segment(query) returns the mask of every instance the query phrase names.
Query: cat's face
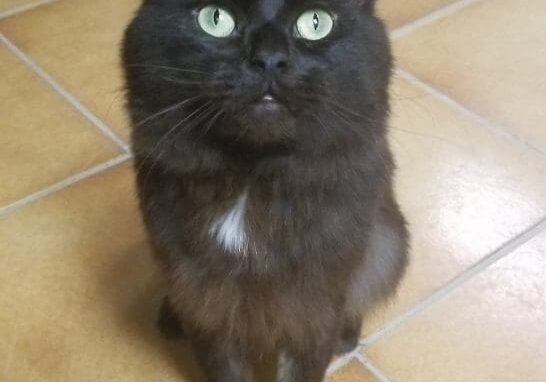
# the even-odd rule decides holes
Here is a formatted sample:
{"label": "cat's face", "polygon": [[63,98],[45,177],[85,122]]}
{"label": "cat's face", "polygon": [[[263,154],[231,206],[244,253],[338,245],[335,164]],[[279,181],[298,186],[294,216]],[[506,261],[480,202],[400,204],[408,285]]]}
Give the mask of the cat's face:
{"label": "cat's face", "polygon": [[127,32],[124,53],[124,61],[127,74],[130,104],[137,104],[151,114],[178,103],[183,111],[180,128],[199,129],[204,133],[227,139],[245,140],[256,143],[267,143],[301,138],[314,131],[343,130],[342,126],[358,115],[373,118],[377,108],[386,109],[386,90],[390,69],[390,53],[383,27],[372,15],[373,3],[365,0],[219,0],[212,1],[179,0],[147,0],[143,5],[137,17]]}

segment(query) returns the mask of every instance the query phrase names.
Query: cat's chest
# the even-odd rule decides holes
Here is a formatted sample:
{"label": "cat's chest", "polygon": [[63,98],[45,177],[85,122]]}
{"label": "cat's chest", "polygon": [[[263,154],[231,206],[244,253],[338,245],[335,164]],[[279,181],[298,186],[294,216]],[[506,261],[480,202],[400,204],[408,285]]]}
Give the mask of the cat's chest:
{"label": "cat's chest", "polygon": [[[173,192],[168,193],[160,207],[163,212],[156,214],[164,224],[156,224],[152,227],[158,235],[162,235],[168,240],[175,238],[171,245],[177,245],[184,249],[191,248],[192,253],[202,251],[212,258],[221,258],[216,255],[221,254],[229,256],[230,260],[271,256],[276,256],[280,253],[303,251],[307,248],[318,248],[326,245],[328,240],[339,237],[344,228],[338,215],[348,199],[331,190],[322,191],[318,188],[295,188],[279,182],[223,182],[218,178],[213,182],[181,182],[177,188],[170,188]],[[165,194],[168,188],[163,188],[155,192]],[[154,209],[157,203],[148,203]]]}
{"label": "cat's chest", "polygon": [[212,220],[207,231],[210,240],[214,242],[217,247],[227,252],[237,255],[244,255],[248,252],[249,240],[250,240],[248,227],[249,191],[246,189],[240,193],[238,197],[227,204],[227,209],[218,214]]}
{"label": "cat's chest", "polygon": [[[253,255],[257,252],[264,253],[274,251],[280,242],[279,237],[286,238],[294,233],[295,222],[306,218],[303,214],[295,213],[303,201],[294,195],[286,197],[286,192],[279,193],[273,192],[270,188],[246,186],[230,196],[228,200],[222,200],[209,216],[202,231],[206,235],[206,240],[221,252],[238,257]],[[299,232],[303,237],[306,232]],[[317,215],[318,210],[314,210]]]}
{"label": "cat's chest", "polygon": [[318,197],[312,192],[289,192],[285,191],[277,193],[266,190],[257,190],[247,186],[227,200],[221,202],[221,206],[215,209],[206,221],[202,231],[206,240],[221,252],[238,257],[254,256],[256,252],[263,253],[274,253],[278,251],[294,250],[298,247],[305,246],[305,241],[316,240],[317,235],[322,236],[323,231],[329,229],[328,219],[337,207],[331,203],[325,203],[325,196]]}

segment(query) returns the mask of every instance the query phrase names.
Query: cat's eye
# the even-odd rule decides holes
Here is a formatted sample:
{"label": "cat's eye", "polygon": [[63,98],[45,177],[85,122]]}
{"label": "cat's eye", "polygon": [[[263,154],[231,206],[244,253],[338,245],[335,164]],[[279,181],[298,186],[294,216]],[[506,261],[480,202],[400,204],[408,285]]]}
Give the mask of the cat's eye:
{"label": "cat's eye", "polygon": [[315,9],[304,12],[298,19],[296,23],[297,32],[301,38],[314,41],[323,39],[331,33],[334,23],[332,16],[324,10]]}
{"label": "cat's eye", "polygon": [[218,38],[224,38],[230,36],[235,29],[236,24],[233,16],[225,9],[221,7],[212,5],[204,7],[200,10],[197,19],[200,27],[208,34]]}

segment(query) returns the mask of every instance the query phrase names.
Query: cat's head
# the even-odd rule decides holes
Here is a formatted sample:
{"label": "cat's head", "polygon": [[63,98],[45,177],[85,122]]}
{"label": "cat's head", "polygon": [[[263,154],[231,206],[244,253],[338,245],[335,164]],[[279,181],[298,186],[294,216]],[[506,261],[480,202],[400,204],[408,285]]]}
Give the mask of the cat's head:
{"label": "cat's head", "polygon": [[306,139],[311,136],[327,139],[365,128],[366,121],[382,122],[387,109],[386,91],[391,65],[389,45],[383,25],[373,15],[374,0],[146,0],[126,34],[123,56],[128,86],[130,107],[137,130],[140,122],[153,124],[163,121],[175,127],[226,141],[239,141],[257,145]]}

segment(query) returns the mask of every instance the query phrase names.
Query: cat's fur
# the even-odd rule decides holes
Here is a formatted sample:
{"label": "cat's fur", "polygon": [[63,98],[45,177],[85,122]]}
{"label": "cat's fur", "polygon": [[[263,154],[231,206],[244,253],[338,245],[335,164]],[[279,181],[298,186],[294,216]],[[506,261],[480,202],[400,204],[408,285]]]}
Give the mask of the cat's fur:
{"label": "cat's fur", "polygon": [[[206,35],[196,23],[196,11],[208,2],[184,0],[146,0],[126,32],[123,55],[128,91],[128,109],[133,122],[133,142],[141,207],[157,255],[170,282],[169,298],[162,307],[160,321],[164,330],[179,335],[183,327],[193,342],[198,357],[209,381],[255,381],[250,365],[260,354],[277,354],[279,361],[278,379],[283,382],[320,382],[334,353],[355,347],[364,312],[394,291],[406,265],[407,231],[392,192],[393,165],[386,137],[391,56],[384,25],[373,15],[373,1],[357,0],[219,0],[212,3],[229,8],[239,22],[235,34],[223,40]],[[336,16],[333,33],[320,42],[303,41],[294,36],[294,20],[304,11],[319,7]],[[259,101],[269,91],[281,103],[272,108]]]}

